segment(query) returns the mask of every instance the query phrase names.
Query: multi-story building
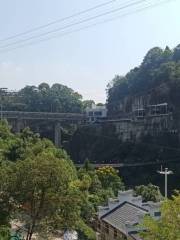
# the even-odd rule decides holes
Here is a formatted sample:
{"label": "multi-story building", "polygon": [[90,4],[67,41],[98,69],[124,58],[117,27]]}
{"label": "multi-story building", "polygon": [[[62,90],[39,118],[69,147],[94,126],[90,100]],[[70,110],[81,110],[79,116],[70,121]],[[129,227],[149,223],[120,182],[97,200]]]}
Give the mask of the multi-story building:
{"label": "multi-story building", "polygon": [[87,108],[86,109],[86,115],[88,119],[89,122],[91,123],[95,122],[99,120],[103,120],[107,118],[107,109],[105,105],[100,106],[98,105],[92,104],[92,106]]}
{"label": "multi-story building", "polygon": [[109,199],[108,206],[104,207],[99,207],[98,218],[96,227],[97,233],[97,240],[141,240],[139,233],[144,230],[140,225],[145,215],[149,215],[157,220],[161,217],[160,208],[161,203],[147,202],[143,204],[141,196],[133,197],[133,190],[126,191],[119,191],[117,199]]}

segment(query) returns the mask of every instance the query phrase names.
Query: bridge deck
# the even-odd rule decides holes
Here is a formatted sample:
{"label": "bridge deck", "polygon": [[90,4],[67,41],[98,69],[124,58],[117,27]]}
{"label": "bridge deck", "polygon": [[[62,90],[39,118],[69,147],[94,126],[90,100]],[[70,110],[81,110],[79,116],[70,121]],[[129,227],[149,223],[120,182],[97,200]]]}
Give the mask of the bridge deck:
{"label": "bridge deck", "polygon": [[1,113],[3,118],[10,119],[14,119],[35,120],[43,120],[41,119],[50,120],[86,120],[86,116],[84,114],[72,113],[58,113],[40,112],[31,112],[13,111],[2,111]]}

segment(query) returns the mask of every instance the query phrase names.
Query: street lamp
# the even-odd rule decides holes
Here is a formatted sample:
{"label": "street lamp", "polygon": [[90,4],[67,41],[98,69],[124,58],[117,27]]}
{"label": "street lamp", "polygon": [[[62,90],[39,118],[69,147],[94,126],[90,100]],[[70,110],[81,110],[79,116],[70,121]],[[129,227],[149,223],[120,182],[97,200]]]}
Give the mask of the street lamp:
{"label": "street lamp", "polygon": [[173,172],[172,171],[168,171],[168,168],[165,168],[165,171],[162,170],[162,165],[161,167],[161,171],[157,171],[159,174],[164,175],[165,175],[165,197],[167,200],[167,191],[168,193],[167,188],[167,176],[171,174],[173,174]]}

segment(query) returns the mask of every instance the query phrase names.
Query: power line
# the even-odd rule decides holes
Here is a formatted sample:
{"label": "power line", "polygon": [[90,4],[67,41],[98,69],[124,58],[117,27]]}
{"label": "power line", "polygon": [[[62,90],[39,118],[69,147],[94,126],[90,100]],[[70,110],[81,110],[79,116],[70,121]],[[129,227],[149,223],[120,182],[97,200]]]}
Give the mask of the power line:
{"label": "power line", "polygon": [[118,12],[124,9],[132,7],[147,1],[148,0],[139,0],[132,3],[129,3],[125,5],[120,7],[103,13],[87,18],[80,21],[78,21],[74,23],[69,24],[65,26],[54,29],[40,34],[36,35],[20,40],[4,45],[0,46],[0,48],[6,48],[11,46],[16,45],[20,43],[27,42],[27,41],[42,37],[54,33],[64,30],[68,28],[74,27],[74,26],[82,24],[96,19],[105,16],[109,15],[113,13]]}
{"label": "power line", "polygon": [[2,42],[16,38],[21,36],[26,35],[30,33],[34,32],[41,29],[46,28],[50,26],[58,23],[63,22],[72,18],[74,18],[76,17],[84,14],[95,10],[111,4],[117,1],[118,0],[111,0],[95,6],[84,10],[71,15],[66,17],[62,18],[56,20],[40,26],[36,27],[20,33],[13,35],[10,36],[2,39],[0,39],[0,42]]}
{"label": "power line", "polygon": [[92,24],[78,29],[67,32],[64,33],[57,36],[52,36],[48,38],[38,40],[38,41],[31,42],[26,44],[20,45],[16,47],[3,50],[0,50],[0,53],[4,53],[12,51],[17,49],[24,48],[24,47],[34,45],[43,42],[45,42],[52,39],[64,37],[64,36],[85,30],[96,26],[99,25],[114,21],[123,17],[139,12],[156,7],[163,4],[167,3],[171,1],[176,1],[174,0],[166,0],[153,4],[148,5],[150,6],[143,7],[139,9],[137,9],[129,13],[128,13],[121,15],[120,16],[105,20],[101,22]]}

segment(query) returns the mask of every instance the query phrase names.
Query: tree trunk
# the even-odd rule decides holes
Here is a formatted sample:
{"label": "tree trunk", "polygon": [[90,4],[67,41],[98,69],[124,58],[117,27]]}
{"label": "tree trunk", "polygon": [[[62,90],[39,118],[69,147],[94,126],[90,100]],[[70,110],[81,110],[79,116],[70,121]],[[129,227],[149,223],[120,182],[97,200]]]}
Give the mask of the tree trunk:
{"label": "tree trunk", "polygon": [[29,227],[26,238],[26,240],[31,240],[33,233],[34,227],[32,226],[30,227]]}
{"label": "tree trunk", "polygon": [[41,198],[37,212],[34,216],[32,220],[32,223],[28,230],[27,237],[26,235],[26,240],[31,240],[32,238],[32,237],[36,223],[36,221],[39,215],[43,205],[45,193],[43,190],[42,193]]}
{"label": "tree trunk", "polygon": [[26,237],[26,240],[29,240],[30,228],[29,226]]}

